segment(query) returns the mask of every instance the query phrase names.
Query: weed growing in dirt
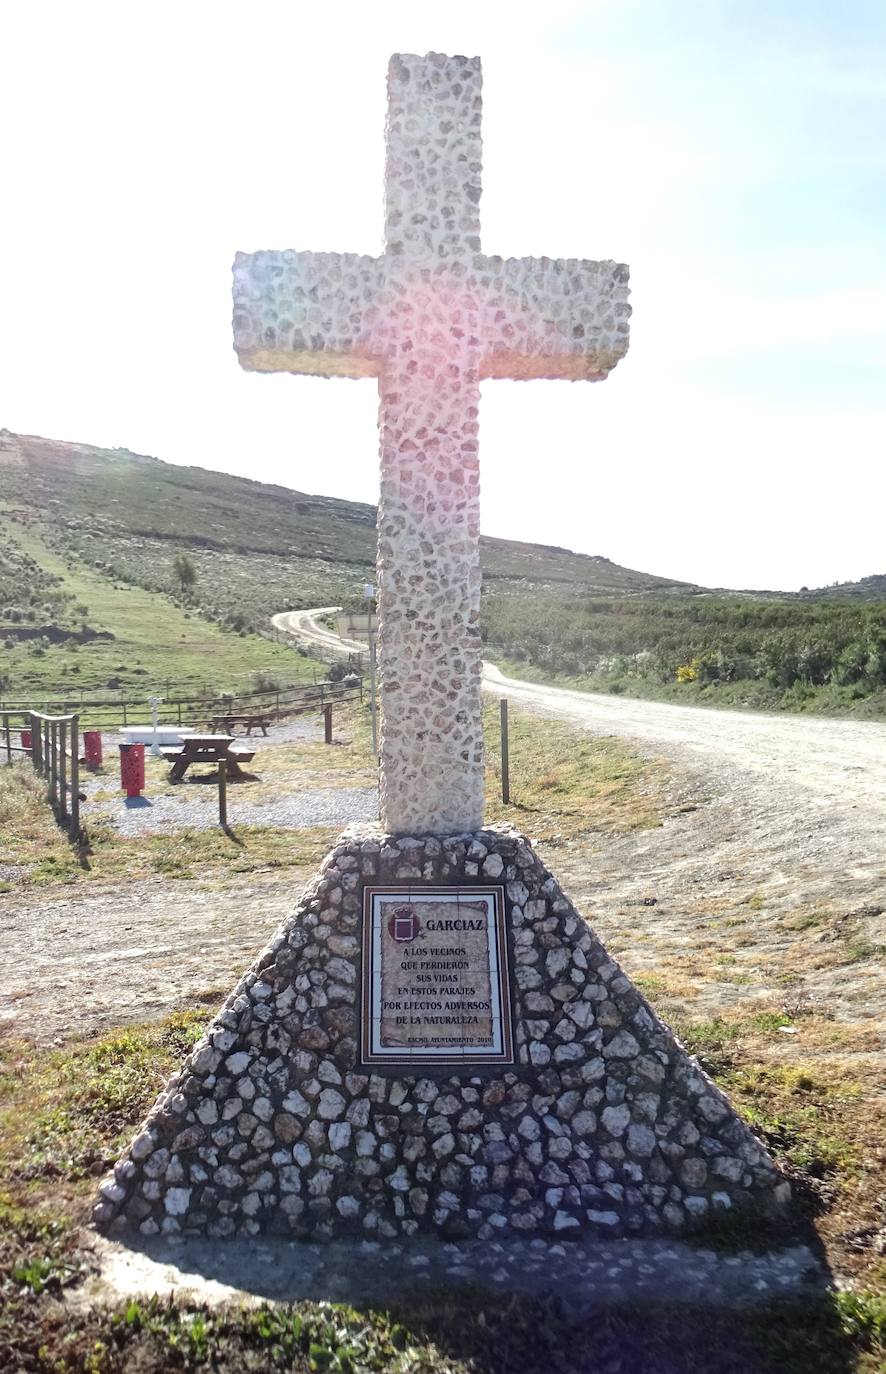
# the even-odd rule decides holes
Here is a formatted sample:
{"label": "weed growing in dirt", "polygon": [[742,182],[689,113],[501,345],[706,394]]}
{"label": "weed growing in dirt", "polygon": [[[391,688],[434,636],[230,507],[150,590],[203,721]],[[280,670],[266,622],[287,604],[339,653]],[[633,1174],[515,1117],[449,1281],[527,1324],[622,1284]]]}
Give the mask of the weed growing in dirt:
{"label": "weed growing in dirt", "polygon": [[206,1010],[179,1013],[156,1027],[123,1030],[89,1045],[38,1054],[25,1045],[6,1047],[0,1075],[0,1188],[25,1188],[20,1198],[27,1196],[32,1181],[54,1179],[74,1183],[102,1171],[162,1086],[172,1066],[199,1037],[206,1020]]}

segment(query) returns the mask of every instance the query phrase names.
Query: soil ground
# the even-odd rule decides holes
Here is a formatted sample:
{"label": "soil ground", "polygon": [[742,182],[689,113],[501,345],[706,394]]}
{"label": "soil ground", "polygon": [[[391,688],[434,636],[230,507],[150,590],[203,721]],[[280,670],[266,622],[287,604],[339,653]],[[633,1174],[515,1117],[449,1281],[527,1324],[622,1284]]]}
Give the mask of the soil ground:
{"label": "soil ground", "polygon": [[780,998],[793,1010],[857,1026],[856,1049],[862,1053],[882,1048],[886,1017],[886,725],[718,712],[587,695],[508,680],[487,666],[486,685],[545,715],[552,715],[596,736],[616,732],[645,754],[663,758],[669,775],[665,793],[667,817],[661,829],[584,840],[547,856],[579,905],[631,976],[646,981],[650,996],[680,1018],[712,1016]]}
{"label": "soil ground", "polygon": [[[511,807],[493,804],[498,758],[490,740],[490,813],[524,828],[613,954],[711,1071],[794,1176],[803,1225],[795,1235],[749,1238],[752,1246],[809,1244],[832,1282],[874,1296],[886,1287],[886,1152],[884,1146],[886,987],[882,956],[886,945],[886,726],[742,716],[595,698],[493,678],[489,689],[521,704],[512,712]],[[255,867],[238,874],[207,860],[193,831],[191,861],[152,874],[139,864],[70,875],[66,884],[28,882],[28,863],[0,899],[0,1034],[43,1047],[79,1066],[95,1054],[132,1055],[141,1038],[102,1050],[108,1031],[198,1004],[209,1015],[272,933],[334,835],[327,829],[274,832],[276,849],[257,839]],[[367,784],[366,721],[353,727],[360,740],[318,763],[309,745],[268,743],[259,794]],[[858,1362],[845,1323],[863,1320],[854,1309],[834,1327],[833,1350],[819,1365],[803,1354],[804,1317],[791,1326],[789,1359],[722,1365],[730,1370],[875,1370],[877,1353]],[[28,1049],[8,1076],[63,1140],[68,1129],[55,1060],[46,1059],[40,1086],[28,1088]],[[156,1284],[156,1269],[115,1285],[109,1287],[84,1289],[79,1303]],[[15,1187],[43,1207],[48,1197],[39,1165],[28,1165]],[[882,1351],[883,1304],[864,1308],[866,1350]],[[103,1147],[110,1160],[130,1121],[116,1114]],[[82,1177],[69,1201],[76,1215],[93,1183]],[[297,862],[259,861],[297,843]],[[683,1371],[672,1346],[666,1363],[646,1367]],[[134,858],[146,852],[144,837],[126,841]],[[100,1031],[106,1036],[93,1051],[77,1044]],[[539,728],[532,712],[568,723]],[[151,1084],[169,1069],[153,1061]],[[286,751],[305,748],[300,766]],[[604,1367],[620,1371],[636,1366],[615,1361]],[[494,1358],[476,1367],[499,1371]],[[543,731],[555,731],[555,751]]]}

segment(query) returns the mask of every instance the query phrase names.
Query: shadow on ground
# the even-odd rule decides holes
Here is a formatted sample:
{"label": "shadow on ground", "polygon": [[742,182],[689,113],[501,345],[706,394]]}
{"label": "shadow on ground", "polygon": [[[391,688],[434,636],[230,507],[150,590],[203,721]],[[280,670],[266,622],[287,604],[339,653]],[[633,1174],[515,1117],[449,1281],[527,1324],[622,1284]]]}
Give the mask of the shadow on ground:
{"label": "shadow on ground", "polygon": [[790,1234],[761,1233],[755,1246],[745,1229],[743,1249],[706,1237],[689,1242],[655,1238],[614,1241],[530,1241],[446,1243],[426,1238],[403,1242],[338,1241],[322,1245],[274,1237],[222,1240],[171,1237],[135,1238],[100,1242],[101,1279],[86,1296],[89,1301],[142,1300],[151,1295],[217,1308],[238,1301],[273,1303],[344,1302],[366,1312],[387,1312],[416,1337],[433,1343],[446,1361],[457,1361],[478,1374],[728,1374],[849,1374],[859,1368],[857,1347],[845,1330],[827,1264],[810,1221],[794,1218]]}

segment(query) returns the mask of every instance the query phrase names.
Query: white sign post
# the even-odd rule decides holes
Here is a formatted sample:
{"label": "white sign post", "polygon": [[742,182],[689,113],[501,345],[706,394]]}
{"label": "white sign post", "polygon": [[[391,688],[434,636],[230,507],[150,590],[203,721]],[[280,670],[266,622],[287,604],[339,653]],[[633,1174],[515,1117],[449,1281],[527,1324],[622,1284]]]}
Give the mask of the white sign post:
{"label": "white sign post", "polygon": [[158,737],[159,713],[159,708],[163,701],[161,696],[153,695],[147,700],[151,711],[153,737],[150,752],[153,757],[160,757],[160,752]]}

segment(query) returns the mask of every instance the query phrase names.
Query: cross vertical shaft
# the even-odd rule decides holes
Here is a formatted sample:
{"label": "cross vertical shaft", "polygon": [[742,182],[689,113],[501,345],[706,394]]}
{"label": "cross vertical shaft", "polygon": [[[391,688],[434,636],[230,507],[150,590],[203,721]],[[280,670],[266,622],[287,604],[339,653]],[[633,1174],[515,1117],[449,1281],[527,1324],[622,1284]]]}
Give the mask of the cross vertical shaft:
{"label": "cross vertical shaft", "polygon": [[378,526],[379,651],[381,694],[381,815],[388,830],[448,832],[480,828],[483,809],[483,757],[481,709],[478,408],[479,404],[479,323],[476,301],[455,275],[437,276],[441,264],[466,270],[479,245],[480,153],[480,64],[475,59],[393,57],[389,65],[385,195],[386,254],[401,268],[401,289],[390,304],[392,335],[380,376],[380,440],[381,480]]}
{"label": "cross vertical shaft", "polygon": [[379,651],[381,694],[381,819],[395,833],[458,833],[482,825],[483,773],[481,701],[478,416],[481,378],[598,380],[606,377],[628,348],[628,268],[612,261],[487,257],[480,250],[481,140],[481,66],[476,57],[399,55],[389,65],[386,135],[385,252],[379,257],[288,250],[238,254],[234,267],[234,335],[239,361],[247,369],[352,378],[379,377],[381,480],[378,523]]}
{"label": "cross vertical shaft", "polygon": [[388,103],[385,134],[385,253],[432,267],[444,261],[480,251],[480,235],[482,78],[480,60],[432,54],[425,58],[403,55],[392,56],[388,70]]}
{"label": "cross vertical shaft", "polygon": [[445,833],[479,828],[482,823],[483,761],[481,704],[478,411],[479,387],[475,371],[465,365],[441,381],[437,404],[429,414],[426,381],[387,369],[380,384],[381,482],[378,523],[379,654],[381,691],[381,798],[383,822],[394,832],[430,830]]}

